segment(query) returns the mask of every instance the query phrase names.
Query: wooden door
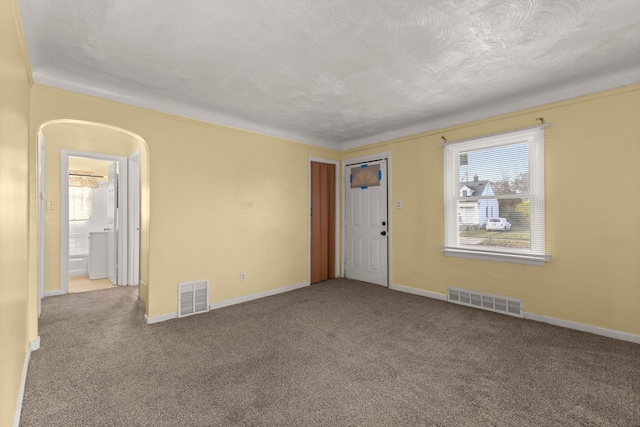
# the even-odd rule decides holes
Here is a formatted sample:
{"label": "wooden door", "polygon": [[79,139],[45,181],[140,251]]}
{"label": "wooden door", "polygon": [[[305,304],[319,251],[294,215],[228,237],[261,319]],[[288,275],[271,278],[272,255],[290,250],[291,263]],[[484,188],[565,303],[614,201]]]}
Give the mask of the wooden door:
{"label": "wooden door", "polygon": [[312,284],[335,277],[335,177],[336,165],[311,161],[311,280]]}

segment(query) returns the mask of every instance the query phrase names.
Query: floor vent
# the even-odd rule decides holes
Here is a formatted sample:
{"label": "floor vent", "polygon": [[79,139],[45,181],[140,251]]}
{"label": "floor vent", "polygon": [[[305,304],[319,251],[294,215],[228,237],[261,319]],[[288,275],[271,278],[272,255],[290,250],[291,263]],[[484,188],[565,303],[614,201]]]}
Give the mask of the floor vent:
{"label": "floor vent", "polygon": [[476,292],[467,290],[448,287],[448,301],[463,305],[474,307],[486,310],[500,313],[518,317],[523,317],[522,300]]}
{"label": "floor vent", "polygon": [[209,280],[202,280],[202,281],[179,283],[178,286],[178,317],[184,317],[189,315],[201,313],[209,311]]}

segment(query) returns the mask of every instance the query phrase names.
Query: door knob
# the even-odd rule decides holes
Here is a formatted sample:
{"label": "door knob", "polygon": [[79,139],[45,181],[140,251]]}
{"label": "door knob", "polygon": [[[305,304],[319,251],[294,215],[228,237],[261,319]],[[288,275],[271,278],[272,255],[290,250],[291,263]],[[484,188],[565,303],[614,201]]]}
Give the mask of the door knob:
{"label": "door knob", "polygon": [[386,221],[383,221],[382,224],[382,226],[386,226]]}
{"label": "door knob", "polygon": [[381,234],[382,236],[386,236],[387,232],[386,234],[386,231],[382,231]]}

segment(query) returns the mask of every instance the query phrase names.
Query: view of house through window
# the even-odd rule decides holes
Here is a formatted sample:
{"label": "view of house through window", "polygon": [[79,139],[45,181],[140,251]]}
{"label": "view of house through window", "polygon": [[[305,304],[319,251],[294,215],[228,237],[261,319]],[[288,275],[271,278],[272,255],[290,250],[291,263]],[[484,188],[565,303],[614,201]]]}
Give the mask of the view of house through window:
{"label": "view of house through window", "polygon": [[458,174],[460,191],[458,202],[459,228],[459,244],[478,245],[507,248],[530,249],[529,154],[527,142],[510,145],[472,150],[458,154],[459,162]]}
{"label": "view of house through window", "polygon": [[535,128],[444,145],[445,203],[445,251],[456,248],[478,251],[536,254],[544,255],[544,205],[543,128]]}

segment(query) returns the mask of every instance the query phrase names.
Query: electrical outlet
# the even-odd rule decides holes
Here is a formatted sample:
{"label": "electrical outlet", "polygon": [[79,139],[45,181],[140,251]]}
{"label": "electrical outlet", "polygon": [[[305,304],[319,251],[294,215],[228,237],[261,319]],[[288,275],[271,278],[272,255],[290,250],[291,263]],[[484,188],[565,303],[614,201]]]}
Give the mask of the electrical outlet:
{"label": "electrical outlet", "polygon": [[396,201],[396,208],[398,209],[402,209],[403,205],[403,204],[401,200],[397,200],[399,201]]}
{"label": "electrical outlet", "polygon": [[240,275],[240,280],[241,282],[246,280],[246,274],[245,272],[241,272]]}

